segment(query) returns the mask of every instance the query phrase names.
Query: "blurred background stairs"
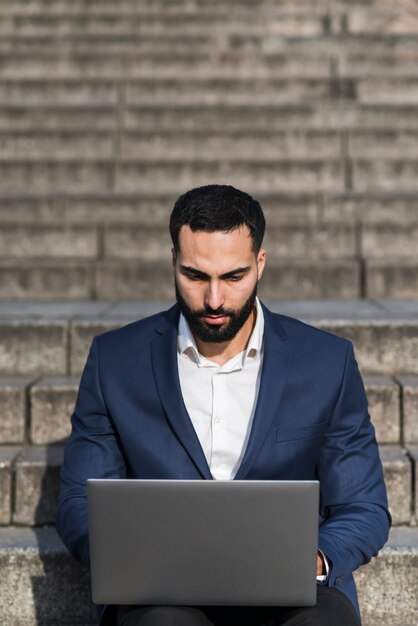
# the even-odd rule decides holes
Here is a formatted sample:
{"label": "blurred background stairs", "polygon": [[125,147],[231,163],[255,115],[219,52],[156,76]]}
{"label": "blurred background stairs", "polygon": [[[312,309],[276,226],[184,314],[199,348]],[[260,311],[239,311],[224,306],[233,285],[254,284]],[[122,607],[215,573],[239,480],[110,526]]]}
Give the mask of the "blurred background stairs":
{"label": "blurred background stairs", "polygon": [[79,378],[92,336],[160,309],[174,300],[167,219],[177,195],[194,186],[214,182],[233,184],[255,195],[264,206],[268,223],[266,242],[269,263],[259,292],[274,310],[295,316],[353,340],[365,382],[385,470],[394,525],[389,542],[381,555],[357,574],[364,623],[368,626],[418,624],[418,473],[418,31],[418,1],[256,0],[72,0],[0,0],[0,526],[0,623],[8,626],[94,624],[87,571],[68,557],[53,528],[59,469]]}

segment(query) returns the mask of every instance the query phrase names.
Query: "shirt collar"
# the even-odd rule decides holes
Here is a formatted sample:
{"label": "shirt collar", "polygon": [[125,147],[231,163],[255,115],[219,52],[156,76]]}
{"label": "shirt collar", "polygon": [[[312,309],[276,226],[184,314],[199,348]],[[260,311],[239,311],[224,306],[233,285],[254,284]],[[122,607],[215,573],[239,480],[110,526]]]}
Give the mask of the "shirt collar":
{"label": "shirt collar", "polygon": [[[179,319],[177,349],[179,355],[183,354],[190,358],[199,366],[210,363],[212,363],[200,354],[197,348],[193,335],[185,318],[181,312]],[[247,357],[254,357],[259,356],[262,350],[264,330],[264,317],[262,308],[258,296],[256,299],[256,323],[249,340],[247,348],[242,354],[242,367]],[[237,355],[231,358],[235,359]]]}

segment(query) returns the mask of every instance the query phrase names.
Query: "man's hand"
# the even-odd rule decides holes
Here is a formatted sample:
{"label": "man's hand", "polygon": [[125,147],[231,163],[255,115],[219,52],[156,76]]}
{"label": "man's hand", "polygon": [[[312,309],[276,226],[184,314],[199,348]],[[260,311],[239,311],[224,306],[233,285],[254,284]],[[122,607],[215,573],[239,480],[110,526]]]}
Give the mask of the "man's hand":
{"label": "man's hand", "polygon": [[327,575],[326,574],[326,569],[324,561],[322,554],[318,551],[317,558],[317,576]]}

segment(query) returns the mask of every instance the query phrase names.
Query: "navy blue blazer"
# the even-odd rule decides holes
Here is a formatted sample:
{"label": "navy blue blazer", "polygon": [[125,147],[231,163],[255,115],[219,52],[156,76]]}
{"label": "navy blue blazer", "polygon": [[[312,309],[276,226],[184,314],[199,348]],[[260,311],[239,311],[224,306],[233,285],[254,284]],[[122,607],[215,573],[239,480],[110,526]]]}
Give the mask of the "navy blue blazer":
{"label": "navy blue blazer", "polygon": [[[352,572],[373,557],[386,541],[390,524],[383,474],[374,432],[368,413],[365,391],[350,342],[288,317],[272,313],[264,307],[265,323],[263,368],[258,399],[249,441],[236,479],[283,480],[319,479],[320,485],[319,546],[332,564],[327,584],[347,594],[358,609],[356,593]],[[61,489],[57,513],[57,529],[65,545],[74,556],[85,563],[89,563],[89,548],[86,497],[86,478],[116,478],[211,479],[211,473],[182,398],[178,375],[176,343],[179,312],[176,305],[169,310],[94,338],[82,377],[61,473]],[[105,624],[110,611],[104,611],[100,624]]]}

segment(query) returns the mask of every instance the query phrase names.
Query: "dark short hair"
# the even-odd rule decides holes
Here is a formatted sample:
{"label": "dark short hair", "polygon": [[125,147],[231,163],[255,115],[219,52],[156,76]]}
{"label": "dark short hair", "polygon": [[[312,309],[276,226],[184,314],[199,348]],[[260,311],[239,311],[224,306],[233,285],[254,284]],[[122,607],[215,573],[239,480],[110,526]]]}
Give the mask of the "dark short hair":
{"label": "dark short hair", "polygon": [[217,185],[213,184],[192,189],[179,197],[175,204],[170,217],[170,233],[175,251],[179,251],[179,233],[182,226],[188,225],[193,232],[201,230],[208,232],[230,232],[244,225],[248,227],[252,241],[252,249],[257,254],[261,247],[264,235],[266,222],[261,205],[248,194],[228,185]]}

